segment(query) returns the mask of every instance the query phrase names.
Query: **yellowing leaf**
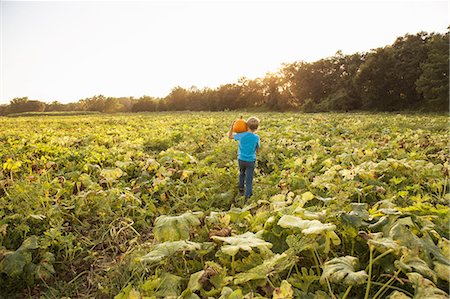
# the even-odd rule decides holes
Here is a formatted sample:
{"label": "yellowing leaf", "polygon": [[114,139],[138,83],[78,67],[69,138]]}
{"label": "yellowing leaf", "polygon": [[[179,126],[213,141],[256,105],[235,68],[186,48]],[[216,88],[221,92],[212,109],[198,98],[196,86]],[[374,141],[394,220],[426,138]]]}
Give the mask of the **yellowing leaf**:
{"label": "yellowing leaf", "polygon": [[257,237],[254,233],[250,232],[246,232],[245,234],[228,237],[213,236],[212,239],[219,240],[229,244],[230,245],[224,245],[220,248],[223,252],[233,257],[239,250],[249,251],[248,252],[252,251],[252,248],[259,248],[263,250],[269,250],[272,246],[272,244],[261,239]]}
{"label": "yellowing leaf", "polygon": [[440,279],[445,280],[448,282],[450,281],[450,266],[438,262],[434,262],[434,271]]}
{"label": "yellowing leaf", "polygon": [[294,293],[291,285],[285,280],[284,279],[281,283],[280,287],[275,289],[273,292],[273,299],[293,299],[294,297]]}
{"label": "yellowing leaf", "polygon": [[407,275],[412,284],[415,289],[415,294],[414,298],[440,299],[448,299],[448,294],[442,290],[438,288],[429,280],[424,277],[418,273],[408,273]]}
{"label": "yellowing leaf", "polygon": [[274,273],[278,273],[290,267],[294,264],[296,260],[287,254],[283,252],[282,254],[278,254],[263,262],[263,264],[257,266],[245,272],[236,275],[234,281],[235,284],[240,284],[245,283],[251,280],[264,279],[270,275]]}
{"label": "yellowing leaf", "polygon": [[365,283],[368,277],[365,271],[361,271],[355,272],[358,265],[358,260],[356,257],[348,256],[343,257],[335,258],[325,263],[323,267],[323,272],[320,281],[321,284],[325,284],[328,278],[330,282],[337,283],[343,283],[348,286],[353,285],[357,285]]}
{"label": "yellowing leaf", "polygon": [[421,259],[417,256],[413,256],[411,255],[407,252],[399,259],[401,260],[396,260],[394,263],[396,267],[406,272],[417,272],[427,277],[432,279],[436,283],[437,279],[436,275],[433,270],[431,270],[426,262]]}
{"label": "yellowing leaf", "polygon": [[136,259],[136,261],[150,263],[155,263],[161,261],[161,260],[174,254],[181,251],[193,251],[201,249],[201,244],[183,240],[181,241],[170,241],[159,244],[156,245],[151,252],[141,257]]}
{"label": "yellowing leaf", "polygon": [[100,175],[108,181],[113,181],[118,179],[123,176],[123,171],[119,168],[107,168],[101,170]]}
{"label": "yellowing leaf", "polygon": [[169,216],[163,215],[156,218],[154,227],[153,232],[157,240],[163,242],[167,241],[188,240],[190,237],[190,232],[196,227],[200,225],[198,217],[191,213],[187,213],[177,216]]}
{"label": "yellowing leaf", "polygon": [[297,228],[301,229],[302,233],[307,234],[319,234],[325,231],[332,231],[336,229],[336,226],[332,224],[324,224],[317,220],[304,220],[298,217],[290,215],[283,215],[278,222],[278,225],[284,228]]}

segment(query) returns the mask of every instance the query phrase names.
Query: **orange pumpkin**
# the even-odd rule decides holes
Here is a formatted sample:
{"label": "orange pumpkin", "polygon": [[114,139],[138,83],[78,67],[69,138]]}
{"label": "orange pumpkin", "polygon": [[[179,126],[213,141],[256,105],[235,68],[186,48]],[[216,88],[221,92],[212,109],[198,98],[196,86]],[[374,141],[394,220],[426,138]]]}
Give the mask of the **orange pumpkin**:
{"label": "orange pumpkin", "polygon": [[240,119],[236,120],[233,126],[233,132],[238,133],[246,132],[248,128],[247,129],[247,124],[245,120],[242,119],[242,116]]}

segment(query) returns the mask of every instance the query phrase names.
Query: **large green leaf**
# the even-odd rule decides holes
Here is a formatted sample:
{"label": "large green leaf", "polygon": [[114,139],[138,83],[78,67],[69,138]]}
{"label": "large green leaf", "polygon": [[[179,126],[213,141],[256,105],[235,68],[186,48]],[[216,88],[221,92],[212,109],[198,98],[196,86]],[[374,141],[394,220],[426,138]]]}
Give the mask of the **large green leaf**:
{"label": "large green leaf", "polygon": [[194,228],[200,225],[200,222],[197,216],[192,213],[185,213],[178,216],[171,216],[163,215],[156,218],[153,230],[156,239],[161,242],[171,241],[186,240],[190,239],[190,234]]}
{"label": "large green leaf", "polygon": [[[0,271],[6,274],[11,277],[16,277],[20,275],[23,271],[24,267],[32,261],[32,253],[28,250],[31,250],[39,248],[38,237],[34,235],[24,240],[22,244],[16,251],[7,253],[3,260],[1,261],[0,266]],[[50,266],[49,270],[54,267]]]}
{"label": "large green leaf", "polygon": [[242,250],[250,252],[252,251],[252,248],[259,248],[260,250],[269,251],[272,246],[272,244],[261,239],[258,236],[251,232],[246,232],[246,233],[239,235],[229,237],[225,237],[213,236],[212,239],[222,241],[230,245],[223,245],[221,248],[222,251],[228,255],[232,256],[236,255],[239,250]]}
{"label": "large green leaf", "polygon": [[323,272],[320,281],[321,284],[325,284],[328,278],[330,282],[337,283],[343,283],[348,286],[353,285],[357,285],[365,283],[368,277],[367,273],[363,270],[361,271],[355,272],[358,265],[358,258],[350,256],[335,258],[325,263],[323,267]]}
{"label": "large green leaf", "polygon": [[32,261],[32,257],[31,252],[20,250],[18,250],[8,255],[7,254],[0,264],[0,270],[4,273],[11,277],[15,277],[19,276],[22,272],[25,266]]}

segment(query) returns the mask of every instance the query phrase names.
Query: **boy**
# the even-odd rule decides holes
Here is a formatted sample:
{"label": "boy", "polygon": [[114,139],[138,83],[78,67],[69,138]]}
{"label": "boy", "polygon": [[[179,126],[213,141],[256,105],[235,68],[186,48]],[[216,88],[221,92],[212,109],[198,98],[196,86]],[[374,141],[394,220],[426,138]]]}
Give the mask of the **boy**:
{"label": "boy", "polygon": [[256,153],[260,147],[260,139],[258,135],[254,133],[257,129],[260,122],[258,118],[254,117],[250,117],[247,121],[247,125],[248,129],[247,132],[238,133],[233,136],[233,130],[234,120],[231,126],[228,136],[231,139],[238,140],[238,162],[240,173],[238,186],[240,195],[244,195],[244,182],[245,184],[245,198],[247,199],[252,196],[252,185],[254,173],[256,157]]}

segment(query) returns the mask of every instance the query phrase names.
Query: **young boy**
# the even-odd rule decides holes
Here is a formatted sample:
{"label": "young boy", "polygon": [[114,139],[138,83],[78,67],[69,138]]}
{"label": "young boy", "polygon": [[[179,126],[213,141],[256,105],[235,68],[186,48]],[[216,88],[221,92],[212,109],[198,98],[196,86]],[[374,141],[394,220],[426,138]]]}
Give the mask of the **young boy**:
{"label": "young boy", "polygon": [[260,140],[259,136],[255,132],[258,127],[260,122],[258,118],[254,117],[250,117],[247,121],[247,125],[248,129],[247,132],[238,133],[233,136],[233,129],[234,121],[232,124],[228,135],[230,139],[238,140],[238,162],[240,173],[238,186],[240,195],[244,195],[244,182],[245,184],[245,198],[247,199],[252,196],[252,185],[254,173],[256,157],[256,153],[260,147]]}

